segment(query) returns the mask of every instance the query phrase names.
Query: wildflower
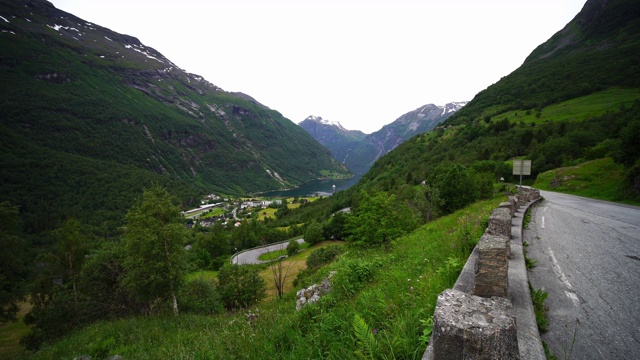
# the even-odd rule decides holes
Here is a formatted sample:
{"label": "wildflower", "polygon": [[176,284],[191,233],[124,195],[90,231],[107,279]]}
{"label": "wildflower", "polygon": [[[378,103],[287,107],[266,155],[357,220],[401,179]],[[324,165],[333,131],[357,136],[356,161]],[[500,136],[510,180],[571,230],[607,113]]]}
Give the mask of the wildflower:
{"label": "wildflower", "polygon": [[413,291],[413,287],[411,286],[409,287],[410,291]]}
{"label": "wildflower", "polygon": [[374,328],[373,330],[372,328],[372,332],[374,335],[377,334],[378,330]]}

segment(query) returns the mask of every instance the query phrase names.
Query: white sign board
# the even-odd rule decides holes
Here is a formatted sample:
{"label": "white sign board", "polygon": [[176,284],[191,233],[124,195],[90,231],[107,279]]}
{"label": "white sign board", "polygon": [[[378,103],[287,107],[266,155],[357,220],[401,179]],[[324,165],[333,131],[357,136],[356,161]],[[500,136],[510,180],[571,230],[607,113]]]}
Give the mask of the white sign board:
{"label": "white sign board", "polygon": [[531,160],[514,160],[513,167],[513,175],[531,175]]}

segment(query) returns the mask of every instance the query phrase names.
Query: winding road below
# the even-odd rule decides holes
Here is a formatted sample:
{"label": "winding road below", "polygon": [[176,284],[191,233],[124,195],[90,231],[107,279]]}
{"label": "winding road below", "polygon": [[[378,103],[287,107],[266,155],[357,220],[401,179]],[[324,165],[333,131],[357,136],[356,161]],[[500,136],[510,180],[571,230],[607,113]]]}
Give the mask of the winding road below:
{"label": "winding road below", "polygon": [[529,279],[534,289],[544,289],[548,294],[547,300],[549,323],[548,331],[541,336],[555,355],[561,359],[571,354],[571,359],[636,359],[640,357],[640,207],[624,205],[551,192],[543,191],[544,201],[532,208],[531,224],[524,232],[524,241],[528,242],[528,257],[538,262],[529,273]]}
{"label": "winding road below", "polygon": [[[288,241],[281,242],[246,250],[238,253],[233,256],[230,263],[239,265],[250,264],[257,264],[269,262],[265,261],[259,260],[259,256],[263,254],[279,250],[286,249],[287,246],[290,240],[286,240]],[[296,240],[301,244],[304,243],[304,239],[301,238]]]}

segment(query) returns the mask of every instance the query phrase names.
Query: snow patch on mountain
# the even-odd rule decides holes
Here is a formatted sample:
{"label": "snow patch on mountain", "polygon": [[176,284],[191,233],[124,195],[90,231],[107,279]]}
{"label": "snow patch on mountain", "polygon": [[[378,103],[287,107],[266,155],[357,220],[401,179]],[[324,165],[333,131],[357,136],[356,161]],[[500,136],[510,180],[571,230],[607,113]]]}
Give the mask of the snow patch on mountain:
{"label": "snow patch on mountain", "polygon": [[60,31],[60,29],[71,30],[75,31],[79,33],[81,32],[78,29],[71,27],[59,25],[58,24],[54,24],[54,26],[48,25],[47,25],[48,27],[57,31]]}
{"label": "snow patch on mountain", "polygon": [[338,121],[336,121],[325,119],[319,116],[310,115],[304,120],[309,120],[315,122],[319,124],[338,127],[340,130],[347,131]]}

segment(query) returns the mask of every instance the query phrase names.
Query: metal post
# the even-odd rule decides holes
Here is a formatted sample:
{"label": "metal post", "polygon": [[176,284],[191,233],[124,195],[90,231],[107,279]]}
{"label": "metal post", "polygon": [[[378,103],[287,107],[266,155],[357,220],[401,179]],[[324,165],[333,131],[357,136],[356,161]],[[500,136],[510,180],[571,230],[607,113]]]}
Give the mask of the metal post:
{"label": "metal post", "polygon": [[523,170],[524,160],[520,160],[520,188],[522,185],[522,180]]}

